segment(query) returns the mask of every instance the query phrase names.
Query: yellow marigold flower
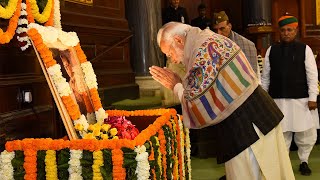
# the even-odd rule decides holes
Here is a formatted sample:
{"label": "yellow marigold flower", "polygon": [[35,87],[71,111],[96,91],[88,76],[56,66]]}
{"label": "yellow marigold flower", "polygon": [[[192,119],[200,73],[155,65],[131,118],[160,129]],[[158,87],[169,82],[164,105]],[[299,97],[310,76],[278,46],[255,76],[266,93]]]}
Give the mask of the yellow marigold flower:
{"label": "yellow marigold flower", "polygon": [[111,139],[119,139],[118,136],[115,136]]}
{"label": "yellow marigold flower", "polygon": [[111,136],[113,136],[117,135],[117,129],[116,128],[112,128],[111,130],[110,128],[110,132]]}
{"label": "yellow marigold flower", "polygon": [[89,133],[85,135],[84,138],[85,139],[95,139],[95,138],[92,133]]}
{"label": "yellow marigold flower", "polygon": [[82,124],[76,124],[75,127],[75,129],[79,131],[83,131],[84,129]]}
{"label": "yellow marigold flower", "polygon": [[90,124],[88,128],[89,131],[93,131],[94,129],[94,125],[92,124]]}
{"label": "yellow marigold flower", "polygon": [[106,132],[110,130],[109,129],[111,128],[111,125],[109,124],[103,124],[101,127],[102,130]]}
{"label": "yellow marigold flower", "polygon": [[109,139],[109,138],[108,134],[101,134],[101,138],[104,140]]}
{"label": "yellow marigold flower", "polygon": [[93,135],[96,136],[100,136],[101,133],[100,130],[95,129],[93,132]]}

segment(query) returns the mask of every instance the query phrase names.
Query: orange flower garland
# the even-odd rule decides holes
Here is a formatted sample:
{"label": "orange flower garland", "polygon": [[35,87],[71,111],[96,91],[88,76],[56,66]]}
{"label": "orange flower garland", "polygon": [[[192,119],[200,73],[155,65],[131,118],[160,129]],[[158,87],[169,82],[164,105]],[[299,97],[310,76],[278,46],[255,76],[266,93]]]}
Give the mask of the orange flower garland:
{"label": "orange flower garland", "polygon": [[162,157],[162,165],[163,171],[162,175],[163,179],[167,179],[167,175],[166,173],[167,169],[167,165],[166,154],[167,154],[166,147],[166,141],[164,132],[161,128],[158,133],[159,133],[158,137],[159,137],[160,146],[160,150]]}
{"label": "orange flower garland", "polygon": [[124,159],[123,155],[123,151],[119,149],[114,149],[113,151],[112,149],[112,154],[113,170],[113,179],[118,180],[125,180],[126,174],[126,172],[124,168],[123,167],[123,163]]}
{"label": "orange flower garland", "polygon": [[[31,38],[44,63],[47,69],[56,64],[58,63],[53,59],[52,53],[46,45],[44,44],[42,39],[41,36],[36,29],[33,28],[28,31],[29,38],[30,37]],[[68,96],[62,96],[61,98],[66,108],[69,115],[72,120],[76,120],[80,118],[81,115],[79,107],[74,101],[70,95]]]}
{"label": "orange flower garland", "polygon": [[26,7],[27,15],[27,19],[29,23],[34,23],[35,21],[34,22],[34,17],[33,17],[31,9],[30,0],[26,0]]}
{"label": "orange flower garland", "polygon": [[[101,107],[102,109],[102,105],[101,102],[98,92],[99,91],[95,88],[91,88],[93,89],[89,89],[90,95],[93,105],[95,111],[98,111]],[[79,43],[78,45],[74,47],[76,51],[77,56],[80,62],[80,64],[87,62],[87,58],[80,45]]]}
{"label": "orange flower garland", "polygon": [[6,31],[7,32],[3,32],[2,28],[1,30],[0,28],[0,44],[5,44],[10,42],[10,41],[13,37],[17,28],[18,24],[18,20],[20,16],[21,6],[21,0],[19,0],[17,5],[16,10],[14,13],[13,17],[9,20],[9,25]]}
{"label": "orange flower garland", "polygon": [[[167,179],[172,174],[166,174],[168,168],[173,168],[173,179],[182,179],[184,178],[181,164],[186,162],[182,162],[181,152],[183,147],[179,147],[182,138],[178,120],[176,116],[176,111],[170,109],[165,111],[161,110],[152,110],[156,112],[162,111],[166,113],[159,117],[149,127],[141,132],[134,140],[122,139],[102,140],[88,139],[74,140],[70,141],[61,139],[57,140],[47,139],[28,139],[12,141],[6,143],[6,150],[10,152],[17,150],[24,151],[25,157],[24,167],[26,172],[25,179],[36,179],[37,175],[36,163],[37,159],[37,151],[42,150],[49,150],[58,151],[62,149],[68,148],[71,150],[87,150],[96,153],[104,149],[110,149],[112,154],[113,179],[117,179],[121,180],[126,178],[126,170],[123,166],[124,160],[123,151],[120,149],[124,147],[133,149],[137,146],[142,145],[149,140],[151,147],[151,151],[148,158],[149,161],[155,161],[160,168],[160,175],[163,179]],[[173,148],[174,141],[176,141],[178,145],[177,150],[172,152],[173,158],[175,161],[172,167],[169,166],[166,161],[167,155],[166,147],[167,141],[164,130],[162,129],[163,125],[168,125],[169,128],[175,135],[171,143]],[[96,176],[100,178],[100,173],[98,167],[102,165],[101,152],[100,155],[95,158],[96,162],[94,161],[92,165],[95,169]],[[151,140],[150,142],[151,136],[158,134],[156,137],[159,148],[156,153],[160,155],[155,160],[155,154]],[[147,110],[143,111],[130,112],[130,115],[135,116],[137,113],[142,114],[148,114]],[[156,171],[152,167],[151,172],[152,176],[156,179]],[[122,114],[113,113],[116,117]]]}
{"label": "orange flower garland", "polygon": [[[52,6],[50,16],[48,20],[44,25],[47,26],[53,26],[54,22],[54,5],[53,5]],[[54,4],[54,1],[56,0],[50,0],[53,2],[51,3]]]}

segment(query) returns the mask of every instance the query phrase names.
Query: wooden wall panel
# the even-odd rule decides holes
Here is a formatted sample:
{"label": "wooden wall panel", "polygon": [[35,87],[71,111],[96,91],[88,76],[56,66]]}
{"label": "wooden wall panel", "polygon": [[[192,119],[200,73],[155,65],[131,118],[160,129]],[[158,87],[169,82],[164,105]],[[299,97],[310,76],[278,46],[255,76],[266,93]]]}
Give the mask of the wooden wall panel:
{"label": "wooden wall panel", "polygon": [[[300,40],[304,42],[310,46],[316,55],[320,50],[320,27],[316,25],[316,10],[315,8],[316,0],[274,0],[273,3],[273,23],[276,28],[277,28],[277,20],[283,13],[288,12],[292,14],[298,18],[300,26],[299,27]],[[276,33],[275,36],[274,41],[280,40],[279,39],[279,33]]]}
{"label": "wooden wall panel", "polygon": [[[64,134],[64,129],[56,119],[56,112],[50,91],[34,52],[32,48],[31,48],[24,52],[21,51],[17,45],[17,41],[15,38],[8,44],[0,46],[0,97],[1,101],[0,108],[0,149],[3,150],[5,141],[10,140],[28,138],[42,137],[61,138]],[[24,103],[22,100],[22,92],[25,90],[29,90],[32,94],[32,103]]]}

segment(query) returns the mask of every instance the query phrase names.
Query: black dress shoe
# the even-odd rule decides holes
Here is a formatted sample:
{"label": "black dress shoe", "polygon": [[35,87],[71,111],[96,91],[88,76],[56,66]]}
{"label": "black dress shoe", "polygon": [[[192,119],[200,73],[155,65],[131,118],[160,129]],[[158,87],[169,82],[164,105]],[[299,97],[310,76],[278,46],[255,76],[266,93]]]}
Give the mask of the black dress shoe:
{"label": "black dress shoe", "polygon": [[219,180],[226,180],[226,175],[225,175],[221,177],[220,176]]}
{"label": "black dress shoe", "polygon": [[312,172],[310,168],[309,168],[307,163],[306,162],[302,162],[300,165],[299,170],[301,174],[302,175],[306,176],[310,176]]}

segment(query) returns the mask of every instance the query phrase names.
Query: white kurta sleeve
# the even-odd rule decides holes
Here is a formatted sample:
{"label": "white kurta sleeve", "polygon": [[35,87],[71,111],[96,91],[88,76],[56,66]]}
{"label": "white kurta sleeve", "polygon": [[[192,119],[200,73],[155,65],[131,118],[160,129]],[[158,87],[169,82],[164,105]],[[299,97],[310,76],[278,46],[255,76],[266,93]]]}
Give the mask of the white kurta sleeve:
{"label": "white kurta sleeve", "polygon": [[305,55],[306,53],[305,65],[307,78],[308,88],[309,97],[309,101],[313,101],[316,102],[317,98],[318,93],[319,95],[318,82],[318,74],[317,67],[313,52],[312,52],[311,48],[307,45],[306,46],[306,50]]}
{"label": "white kurta sleeve", "polygon": [[261,85],[264,90],[268,91],[270,82],[270,63],[269,58],[271,47],[271,46],[267,49],[263,63],[262,73],[261,80]]}
{"label": "white kurta sleeve", "polygon": [[175,95],[177,95],[181,103],[183,94],[184,89],[182,84],[181,83],[177,83],[174,87],[173,91]]}

